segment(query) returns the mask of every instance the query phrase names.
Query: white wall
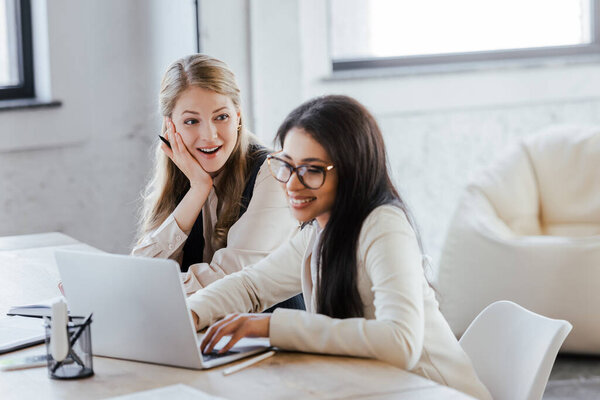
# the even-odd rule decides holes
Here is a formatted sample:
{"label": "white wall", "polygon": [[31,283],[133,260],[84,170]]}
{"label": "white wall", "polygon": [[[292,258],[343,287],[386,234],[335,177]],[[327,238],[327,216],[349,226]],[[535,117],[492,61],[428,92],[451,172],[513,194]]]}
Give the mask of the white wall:
{"label": "white wall", "polygon": [[445,70],[423,72],[416,69],[407,72],[358,74],[354,77],[332,74],[328,53],[328,24],[327,2],[318,0],[250,0],[251,15],[261,16],[251,27],[251,37],[261,39],[252,43],[253,69],[260,94],[255,96],[255,118],[258,130],[272,133],[290,110],[304,100],[317,95],[332,93],[350,95],[364,103],[378,119],[385,138],[395,181],[414,212],[421,231],[426,249],[437,261],[450,217],[469,175],[481,169],[502,151],[508,144],[551,125],[567,123],[600,124],[600,59],[596,57],[577,63],[562,60],[511,66],[498,64],[493,67],[454,72]]}
{"label": "white wall", "polygon": [[250,29],[249,0],[243,0],[200,0],[199,4],[200,12],[200,22],[201,52],[208,54],[225,62],[234,73],[242,96],[242,108],[246,126],[253,128],[254,124],[253,118],[254,114],[253,101],[251,97],[253,92],[253,83],[251,75],[251,57],[250,46],[251,42]]}
{"label": "white wall", "polygon": [[[0,111],[0,236],[52,231],[60,231],[107,251],[127,252],[133,239],[139,195],[150,169],[150,147],[155,140],[159,122],[156,99],[161,75],[168,63],[195,50],[193,1],[145,0],[127,0],[79,1],[54,0],[47,2],[47,20],[51,97],[63,103],[59,108]],[[44,0],[34,0],[34,5],[45,5]]]}

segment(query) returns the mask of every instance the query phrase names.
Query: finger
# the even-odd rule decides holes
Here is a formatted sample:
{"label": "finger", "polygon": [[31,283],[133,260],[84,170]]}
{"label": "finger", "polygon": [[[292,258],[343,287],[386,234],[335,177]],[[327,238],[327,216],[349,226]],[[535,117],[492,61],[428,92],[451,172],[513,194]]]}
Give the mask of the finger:
{"label": "finger", "polygon": [[204,350],[204,353],[208,354],[212,353],[215,348],[219,343],[223,337],[231,332],[233,332],[237,329],[238,321],[234,320],[225,323],[219,327],[217,329],[214,335],[210,340],[210,341]]}
{"label": "finger", "polygon": [[213,324],[207,331],[202,341],[201,348],[204,349],[208,347],[208,344],[212,342],[214,337],[217,333],[220,327],[235,318],[237,314],[232,314],[227,316],[221,320]]}
{"label": "finger", "polygon": [[161,145],[161,149],[172,161],[173,157],[173,153],[172,149],[171,149],[164,143],[162,143]]}
{"label": "finger", "polygon": [[172,125],[172,120],[171,118],[167,116],[165,121],[166,123],[167,132],[169,133],[169,134],[173,132]]}
{"label": "finger", "polygon": [[204,353],[204,350],[211,341],[211,339],[215,334],[215,333],[218,328],[222,323],[222,320],[215,323],[208,328],[202,340],[200,348],[201,348]]}
{"label": "finger", "polygon": [[174,135],[177,139],[176,141],[177,141],[181,155],[181,156],[186,158],[188,162],[193,162],[195,159],[192,155],[179,132],[175,132]]}
{"label": "finger", "polygon": [[212,337],[216,334],[217,330],[224,324],[228,322],[237,316],[237,314],[230,314],[225,317],[219,321],[210,326],[205,334],[201,343],[201,348],[204,349],[207,345],[207,344],[211,342]]}
{"label": "finger", "polygon": [[236,331],[242,322],[238,317],[233,320],[226,322],[218,328],[208,344],[208,346],[204,349],[204,353],[211,353],[216,345],[220,342],[223,337],[224,336]]}
{"label": "finger", "polygon": [[169,123],[171,130],[172,134],[173,133],[177,132],[177,129],[172,118],[169,117]]}
{"label": "finger", "polygon": [[171,137],[170,122],[170,118],[168,117],[164,117],[164,121],[165,129],[164,136],[165,136],[167,140],[171,141],[172,140]]}
{"label": "finger", "polygon": [[173,132],[173,136],[177,150],[178,153],[183,154],[185,146],[184,147],[183,142],[181,136],[178,132]]}
{"label": "finger", "polygon": [[231,349],[238,341],[247,336],[247,323],[242,323],[235,331],[228,342],[218,353],[221,354],[225,353]]}

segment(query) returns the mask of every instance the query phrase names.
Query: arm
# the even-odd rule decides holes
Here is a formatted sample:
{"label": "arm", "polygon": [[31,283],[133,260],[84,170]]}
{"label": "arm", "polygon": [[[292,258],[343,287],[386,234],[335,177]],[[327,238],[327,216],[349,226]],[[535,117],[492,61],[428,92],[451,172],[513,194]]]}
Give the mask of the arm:
{"label": "arm", "polygon": [[258,263],[226,277],[191,295],[187,300],[190,308],[198,319],[197,329],[202,329],[229,314],[239,312],[259,312],[300,292],[301,288],[300,275],[302,260],[307,244],[309,227],[297,233],[293,238]]}
{"label": "arm", "polygon": [[[338,319],[297,310],[278,309],[271,315],[233,315],[214,325],[208,331],[202,344],[204,350],[208,352],[223,335],[231,334],[232,338],[224,350],[244,336],[269,336],[273,345],[281,348],[309,352],[375,358],[409,370],[415,366],[421,355],[424,337],[423,285],[424,281],[419,248],[413,231],[402,212],[392,207],[381,207],[372,213],[363,225],[359,243],[359,273],[364,272],[372,283],[371,291],[374,295],[375,319],[358,318]],[[358,287],[364,298],[365,287]],[[265,327],[265,321],[269,319],[269,326]]]}
{"label": "arm", "polygon": [[209,193],[203,194],[205,190],[199,189],[191,188],[176,208],[158,228],[146,234],[132,250],[131,255],[138,256],[165,258],[169,258],[181,263],[183,252],[183,246],[187,239],[195,220],[190,225],[182,226],[178,219],[185,219],[193,216],[198,217],[200,209],[196,210],[198,204],[203,205]]}
{"label": "arm", "polygon": [[172,213],[157,229],[146,234],[132,250],[131,255],[136,256],[163,258],[169,258],[181,263],[182,252],[183,246],[188,237],[186,233],[181,230],[176,221]]}
{"label": "arm", "polygon": [[[359,276],[361,266],[373,285],[370,289],[374,295],[375,319],[358,318],[342,319],[292,310],[277,309],[270,320],[270,333],[271,343],[280,348],[310,352],[375,358],[406,369],[411,369],[420,359],[424,337],[423,283],[424,279],[421,263],[421,255],[414,233],[402,211],[393,207],[387,206],[376,209],[364,222],[359,241]],[[363,292],[368,288],[358,289]]]}
{"label": "arm", "polygon": [[190,266],[188,278],[186,285],[188,292],[194,292],[229,274],[239,271],[246,266],[256,264],[276,249],[297,231],[298,223],[291,215],[282,189],[269,172],[266,161],[261,167],[256,180],[252,198],[245,213],[230,229],[228,235],[227,246],[215,252],[210,263],[201,263]]}
{"label": "arm", "polygon": [[152,257],[170,258],[180,261],[182,256],[181,249],[199,214],[212,188],[212,178],[203,169],[196,159],[190,154],[179,133],[175,131],[175,126],[170,118],[165,117],[165,124],[167,128],[165,135],[171,143],[171,149],[163,143],[161,148],[190,181],[190,188],[173,212],[157,229],[146,234],[132,250],[132,255]]}

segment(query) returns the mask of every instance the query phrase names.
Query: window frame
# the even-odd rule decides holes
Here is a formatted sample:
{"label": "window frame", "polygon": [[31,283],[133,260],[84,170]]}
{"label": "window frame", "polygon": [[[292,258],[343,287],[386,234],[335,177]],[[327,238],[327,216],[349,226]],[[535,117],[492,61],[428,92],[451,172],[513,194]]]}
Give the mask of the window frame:
{"label": "window frame", "polygon": [[[513,61],[537,59],[539,60],[565,58],[581,56],[600,55],[600,0],[590,0],[590,32],[591,40],[589,44],[516,49],[483,51],[449,53],[428,55],[360,58],[354,59],[334,59],[331,54],[331,30],[329,31],[330,51],[330,59],[333,72],[338,72],[358,70],[371,70],[414,67],[466,64]],[[331,13],[331,2],[329,2],[329,12]]]}
{"label": "window frame", "polygon": [[35,98],[33,47],[32,16],[31,4],[30,0],[17,0],[17,19],[18,24],[17,37],[18,62],[21,82],[19,85],[11,86],[0,86],[0,100],[5,100],[26,99]]}

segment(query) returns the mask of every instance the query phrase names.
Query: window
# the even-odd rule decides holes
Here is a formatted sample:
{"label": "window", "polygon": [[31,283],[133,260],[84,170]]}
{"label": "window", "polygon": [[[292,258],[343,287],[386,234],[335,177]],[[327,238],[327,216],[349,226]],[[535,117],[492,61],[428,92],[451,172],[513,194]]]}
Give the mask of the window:
{"label": "window", "polygon": [[600,46],[595,11],[599,0],[364,0],[330,0],[331,53],[334,70],[480,61],[599,53]]}
{"label": "window", "polygon": [[33,59],[31,13],[30,0],[0,0],[0,100],[26,98],[34,98]]}

